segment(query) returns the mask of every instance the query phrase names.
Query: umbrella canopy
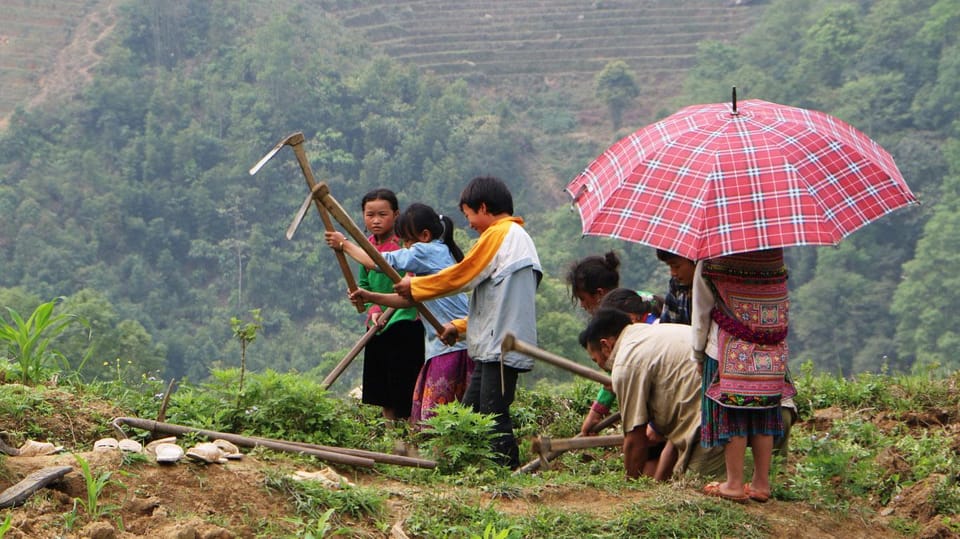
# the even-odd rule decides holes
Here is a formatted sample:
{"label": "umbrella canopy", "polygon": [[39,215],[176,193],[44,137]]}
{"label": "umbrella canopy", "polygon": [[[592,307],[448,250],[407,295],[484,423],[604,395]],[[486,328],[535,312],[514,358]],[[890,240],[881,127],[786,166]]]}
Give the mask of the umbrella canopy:
{"label": "umbrella canopy", "polygon": [[687,107],[618,141],[596,159],[566,187],[580,213],[584,234],[619,238],[666,250],[694,260],[779,247],[834,244],[862,226],[898,208],[917,202],[889,153],[857,129],[826,113],[749,99],[740,104],[720,103]]}

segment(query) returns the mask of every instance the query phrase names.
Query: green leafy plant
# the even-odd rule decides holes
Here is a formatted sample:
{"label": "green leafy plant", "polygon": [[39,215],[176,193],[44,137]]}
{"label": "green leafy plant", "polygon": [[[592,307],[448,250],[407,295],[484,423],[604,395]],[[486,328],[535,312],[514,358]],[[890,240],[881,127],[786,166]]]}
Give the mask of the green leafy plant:
{"label": "green leafy plant", "polygon": [[438,470],[442,473],[447,474],[459,472],[470,466],[482,468],[490,466],[496,456],[491,446],[495,421],[492,415],[476,413],[472,409],[456,402],[435,406],[434,411],[436,415],[424,421],[425,428],[419,433],[420,447],[430,453],[438,464]]}
{"label": "green leafy plant", "polygon": [[[50,345],[53,340],[68,329],[71,324],[79,323],[89,327],[84,319],[68,313],[54,314],[54,309],[58,301],[64,298],[59,298],[39,305],[26,320],[14,309],[7,307],[12,323],[0,320],[0,341],[5,342],[10,356],[16,361],[21,382],[28,385],[38,382],[42,377],[44,370],[52,359],[60,359],[64,365],[69,366],[69,364],[58,351],[51,349]],[[84,357],[83,362],[74,370],[79,371],[88,357]]]}
{"label": "green leafy plant", "polygon": [[73,499],[73,505],[72,510],[62,515],[63,523],[63,527],[65,531],[70,531],[74,529],[77,520],[79,515],[78,508],[79,499]]}
{"label": "green leafy plant", "polygon": [[482,535],[478,534],[471,535],[471,539],[510,539],[514,537],[519,537],[519,534],[514,534],[514,531],[512,527],[508,527],[503,529],[499,529],[492,523],[488,523],[486,526]]}
{"label": "green leafy plant", "polygon": [[248,345],[256,340],[257,333],[262,327],[261,309],[254,309],[250,311],[253,321],[244,323],[240,318],[232,317],[230,322],[234,337],[240,342],[241,348],[241,361],[239,387],[237,397],[237,406],[239,409],[243,388],[246,360],[246,350]]}
{"label": "green leafy plant", "polygon": [[332,528],[330,521],[335,512],[335,508],[330,508],[316,519],[311,529],[304,532],[303,539],[323,539]]}
{"label": "green leafy plant", "polygon": [[114,509],[114,506],[104,505],[100,503],[100,497],[107,485],[112,483],[111,479],[112,472],[108,471],[101,472],[94,475],[90,468],[88,461],[79,455],[73,454],[81,468],[81,474],[84,479],[86,490],[86,499],[77,499],[91,519],[96,519],[103,515],[108,513]]}
{"label": "green leafy plant", "polygon": [[0,539],[3,539],[8,531],[12,528],[12,514],[8,513],[6,517],[2,523],[0,523]]}

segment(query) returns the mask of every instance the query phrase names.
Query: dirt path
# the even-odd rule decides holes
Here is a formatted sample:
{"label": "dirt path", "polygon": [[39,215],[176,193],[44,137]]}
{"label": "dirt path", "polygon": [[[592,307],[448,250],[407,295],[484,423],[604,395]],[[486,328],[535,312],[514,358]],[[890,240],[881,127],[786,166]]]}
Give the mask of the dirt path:
{"label": "dirt path", "polygon": [[35,107],[52,97],[65,96],[78,90],[92,81],[91,71],[102,58],[97,49],[100,43],[113,32],[116,24],[115,10],[117,0],[101,0],[98,4],[94,5],[73,31],[69,42],[58,54],[55,63],[38,81],[39,90],[28,103],[28,108]]}

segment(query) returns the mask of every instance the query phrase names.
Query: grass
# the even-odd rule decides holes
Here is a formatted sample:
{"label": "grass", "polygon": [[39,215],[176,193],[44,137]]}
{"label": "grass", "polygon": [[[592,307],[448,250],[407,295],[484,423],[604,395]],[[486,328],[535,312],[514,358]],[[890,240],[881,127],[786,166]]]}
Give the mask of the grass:
{"label": "grass", "polygon": [[[211,381],[197,386],[184,385],[172,396],[168,412],[181,424],[229,426],[238,432],[314,442],[316,425],[326,426],[322,438],[334,445],[389,451],[395,442],[438,444],[439,456],[454,446],[456,458],[435,470],[379,465],[372,471],[347,472],[346,476],[365,479],[332,491],[312,482],[296,482],[279,472],[267,474],[266,489],[289,500],[294,512],[272,526],[251,513],[245,525],[266,534],[294,525],[300,537],[375,536],[386,533],[402,514],[401,526],[410,536],[491,538],[581,536],[604,538],[631,537],[725,536],[766,537],[779,522],[761,511],[745,512],[738,506],[696,494],[704,480],[694,477],[661,485],[648,480],[625,482],[618,451],[601,449],[566,453],[542,473],[516,475],[490,463],[483,450],[482,421],[456,406],[437,415],[439,430],[429,443],[411,429],[394,427],[355,403],[328,398],[310,378],[297,374],[247,373],[248,392],[258,396],[256,413],[247,413],[253,402],[236,403],[238,371],[216,371]],[[909,375],[870,374],[844,380],[804,369],[799,384],[802,418],[792,432],[790,462],[778,462],[774,470],[774,498],[786,508],[841,521],[849,514],[864,521],[875,521],[878,510],[893,509],[887,524],[892,533],[914,534],[920,529],[907,509],[897,513],[898,503],[922,503],[931,520],[945,530],[960,531],[960,461],[954,449],[960,442],[951,429],[932,421],[960,405],[955,377],[938,378],[928,373]],[[512,411],[522,446],[538,432],[559,437],[573,436],[593,392],[589,383],[520,390]],[[62,525],[70,529],[118,510],[103,498],[120,473],[124,483],[135,484],[135,475],[148,461],[125,456],[117,473],[98,471],[76,457],[86,487],[73,512],[62,515]],[[31,432],[44,440],[49,419],[59,414],[50,400],[60,389],[0,383],[0,415],[23,426],[15,435]],[[152,395],[142,400],[134,394],[164,386],[162,381],[144,381],[145,387],[123,390],[116,382],[83,385],[73,379],[70,393],[91,408],[109,408],[96,402],[98,391],[121,409],[132,405],[154,414]],[[315,462],[308,458],[257,449],[249,455],[269,469],[282,470]],[[830,421],[812,418],[831,408]],[[79,423],[86,419],[78,409],[71,420]],[[237,522],[226,515],[216,523]]]}

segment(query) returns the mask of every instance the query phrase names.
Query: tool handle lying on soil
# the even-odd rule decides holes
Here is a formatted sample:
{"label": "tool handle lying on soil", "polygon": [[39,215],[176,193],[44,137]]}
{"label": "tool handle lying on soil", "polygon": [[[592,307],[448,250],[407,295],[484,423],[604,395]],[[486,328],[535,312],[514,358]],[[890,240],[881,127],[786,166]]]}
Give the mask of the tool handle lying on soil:
{"label": "tool handle lying on soil", "polygon": [[31,473],[14,485],[0,493],[0,509],[22,505],[33,493],[42,488],[63,478],[65,475],[74,469],[70,466],[53,466],[40,469]]}
{"label": "tool handle lying on soil", "polygon": [[542,436],[535,438],[532,443],[533,451],[543,454],[554,451],[560,452],[578,449],[584,449],[598,447],[606,447],[622,445],[624,437],[621,433],[616,435],[596,436],[585,437],[577,436],[570,438],[553,438]]}
{"label": "tool handle lying on soil", "polygon": [[[529,462],[514,472],[515,474],[524,473],[531,473],[538,470],[544,464],[546,464],[563,454],[566,450],[558,450],[554,449],[549,451],[546,456],[546,462],[543,458],[543,455]],[[591,433],[599,432],[619,422],[621,418],[620,412],[616,412],[594,425],[590,430]],[[578,438],[582,437],[579,433],[573,438]]]}
{"label": "tool handle lying on soil", "polygon": [[119,417],[113,419],[112,423],[115,429],[122,432],[120,425],[127,425],[154,433],[178,435],[194,433],[212,440],[223,439],[242,447],[264,447],[276,450],[311,455],[328,461],[360,466],[371,466],[376,462],[431,469],[436,467],[436,462],[430,460],[407,456],[387,454],[364,450],[317,445],[303,442],[275,440],[267,438],[243,436],[235,434],[212,431],[132,417]]}
{"label": "tool handle lying on soil", "polygon": [[[384,274],[386,274],[395,284],[401,280],[399,273],[391,266],[369,241],[339,202],[330,194],[328,186],[323,182],[319,182],[314,189],[317,200],[325,206],[329,212],[366,253]],[[429,310],[421,302],[415,302],[415,306],[420,314],[439,333],[443,333],[443,326]]]}
{"label": "tool handle lying on soil", "polygon": [[[356,357],[359,353],[376,334],[379,331],[380,327],[376,325],[367,330],[366,332],[348,352],[345,356],[324,379],[321,384],[322,389],[328,389]],[[381,318],[385,323],[395,312],[395,308],[388,308],[381,313]]]}

